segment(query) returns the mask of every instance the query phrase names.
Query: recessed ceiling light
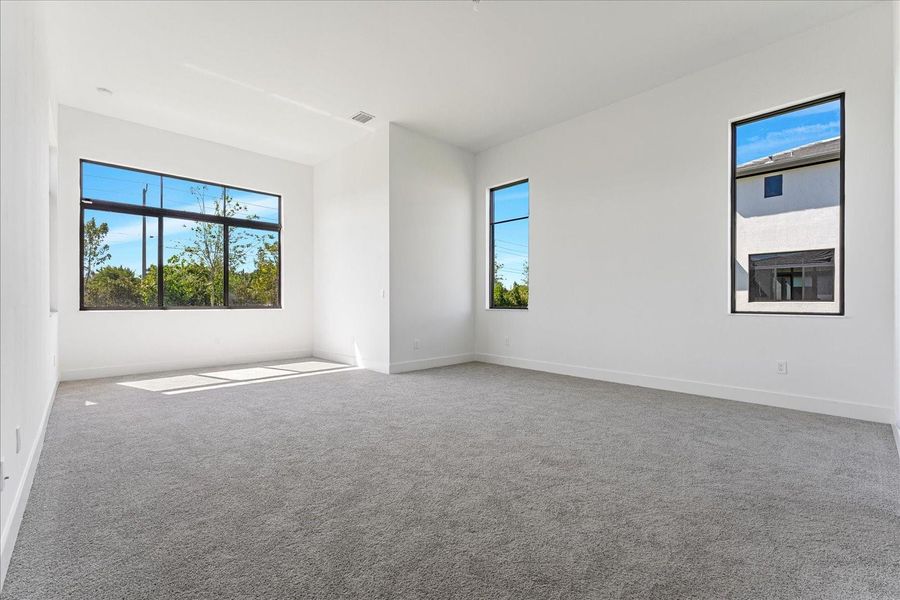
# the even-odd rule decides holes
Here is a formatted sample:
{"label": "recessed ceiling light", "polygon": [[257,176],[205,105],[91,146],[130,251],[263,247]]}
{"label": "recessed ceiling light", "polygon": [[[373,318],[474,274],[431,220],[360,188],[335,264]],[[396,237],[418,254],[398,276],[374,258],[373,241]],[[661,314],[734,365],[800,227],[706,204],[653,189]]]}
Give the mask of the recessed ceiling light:
{"label": "recessed ceiling light", "polygon": [[103,87],[98,87],[96,88],[97,92],[108,95],[112,95],[113,93],[110,89]]}

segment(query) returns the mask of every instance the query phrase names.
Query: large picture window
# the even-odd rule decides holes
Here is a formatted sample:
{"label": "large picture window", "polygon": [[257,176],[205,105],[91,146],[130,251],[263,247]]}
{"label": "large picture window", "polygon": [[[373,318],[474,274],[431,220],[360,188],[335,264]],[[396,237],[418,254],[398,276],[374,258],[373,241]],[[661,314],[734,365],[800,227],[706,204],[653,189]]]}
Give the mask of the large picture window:
{"label": "large picture window", "polygon": [[490,298],[489,307],[494,308],[527,309],[529,300],[529,274],[528,270],[529,234],[529,182],[525,180],[490,189]]}
{"label": "large picture window", "polygon": [[840,94],[732,123],[732,313],[843,314],[844,96]]}
{"label": "large picture window", "polygon": [[262,308],[280,307],[281,196],[180,177],[82,160],[81,167],[81,309]]}

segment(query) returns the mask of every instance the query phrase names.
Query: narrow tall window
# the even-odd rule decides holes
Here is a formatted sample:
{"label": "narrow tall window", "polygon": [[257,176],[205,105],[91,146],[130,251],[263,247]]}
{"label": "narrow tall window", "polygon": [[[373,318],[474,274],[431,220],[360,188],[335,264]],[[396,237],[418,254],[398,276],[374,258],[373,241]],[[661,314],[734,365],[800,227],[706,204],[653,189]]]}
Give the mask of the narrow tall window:
{"label": "narrow tall window", "polygon": [[490,308],[527,309],[529,294],[529,232],[528,228],[529,216],[529,182],[524,180],[490,189]]}
{"label": "narrow tall window", "polygon": [[843,227],[844,95],[840,94],[733,123],[732,130],[732,313],[843,314]]}
{"label": "narrow tall window", "polygon": [[81,160],[81,309],[244,308],[267,308],[280,306],[280,196],[190,179]]}

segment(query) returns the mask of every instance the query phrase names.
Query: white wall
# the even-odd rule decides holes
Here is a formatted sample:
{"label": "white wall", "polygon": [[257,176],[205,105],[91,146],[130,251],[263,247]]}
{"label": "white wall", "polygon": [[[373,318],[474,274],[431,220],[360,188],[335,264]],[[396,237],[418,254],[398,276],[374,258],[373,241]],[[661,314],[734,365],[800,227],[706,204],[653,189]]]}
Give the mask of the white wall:
{"label": "white wall", "polygon": [[389,130],[383,127],[330,159],[316,165],[314,171],[314,264],[314,351],[317,356],[358,365],[388,373],[390,360],[389,257]]}
{"label": "white wall", "polygon": [[395,124],[390,125],[390,289],[391,371],[396,372],[469,360],[472,356],[474,329],[472,298],[474,280],[471,232],[473,217],[472,197],[474,178],[474,155]]}
{"label": "white wall", "polygon": [[[50,312],[50,160],[52,107],[48,80],[43,26],[35,4],[2,2],[0,6],[0,131],[0,237],[4,244],[0,256],[0,397],[0,456],[3,462],[3,475],[8,477],[0,492],[0,564],[0,586],[4,580],[40,451],[46,421],[56,384],[56,315]],[[21,446],[16,448],[16,428],[20,428]]]}
{"label": "white wall", "polygon": [[[893,236],[892,129],[886,121],[893,103],[891,4],[884,2],[808,32],[477,155],[476,260],[476,351],[483,360],[887,422],[894,420],[894,335]],[[846,317],[729,315],[729,121],[844,90],[846,97]],[[530,178],[531,200],[530,308],[526,311],[486,311],[485,203],[487,187],[522,178]],[[789,375],[776,375],[776,360],[788,360]]]}
{"label": "white wall", "polygon": [[[303,165],[67,107],[59,107],[60,363],[63,380],[310,355],[312,348],[312,168]],[[84,158],[282,194],[282,308],[254,310],[215,309],[124,311],[79,311],[79,161]]]}
{"label": "white wall", "polygon": [[[895,0],[893,4],[893,35],[894,45],[893,49],[894,119],[894,164],[894,257],[900,257],[900,3]],[[895,284],[895,418],[894,431],[899,453],[900,451],[900,260],[895,258],[894,280]]]}

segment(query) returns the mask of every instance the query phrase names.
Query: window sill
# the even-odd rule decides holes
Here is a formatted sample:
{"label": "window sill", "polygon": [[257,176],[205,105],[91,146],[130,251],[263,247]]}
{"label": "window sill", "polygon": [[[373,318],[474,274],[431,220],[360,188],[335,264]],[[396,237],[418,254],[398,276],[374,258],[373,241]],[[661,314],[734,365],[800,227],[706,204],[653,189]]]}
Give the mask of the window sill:
{"label": "window sill", "polygon": [[168,308],[122,308],[118,309],[112,308],[79,308],[78,313],[156,313],[179,312],[224,312],[247,311],[265,311],[282,310],[285,308],[280,306],[278,307],[182,307],[178,308],[174,307]]}
{"label": "window sill", "polygon": [[791,312],[755,312],[747,311],[737,312],[729,311],[729,316],[737,316],[741,317],[746,316],[760,316],[767,317],[771,316],[778,317],[800,317],[805,318],[812,317],[833,319],[836,318],[845,318],[848,316],[844,313],[813,313]]}

